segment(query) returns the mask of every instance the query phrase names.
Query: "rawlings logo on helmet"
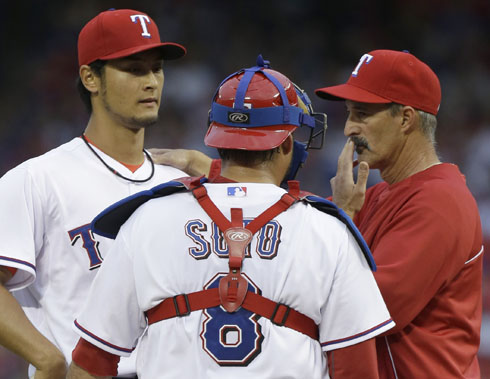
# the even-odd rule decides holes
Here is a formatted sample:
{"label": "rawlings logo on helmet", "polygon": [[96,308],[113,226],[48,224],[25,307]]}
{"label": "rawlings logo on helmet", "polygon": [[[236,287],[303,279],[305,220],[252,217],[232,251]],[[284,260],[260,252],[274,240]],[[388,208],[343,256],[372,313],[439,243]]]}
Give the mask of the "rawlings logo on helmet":
{"label": "rawlings logo on helmet", "polygon": [[235,123],[244,123],[248,124],[250,119],[249,114],[238,112],[228,112],[228,121]]}

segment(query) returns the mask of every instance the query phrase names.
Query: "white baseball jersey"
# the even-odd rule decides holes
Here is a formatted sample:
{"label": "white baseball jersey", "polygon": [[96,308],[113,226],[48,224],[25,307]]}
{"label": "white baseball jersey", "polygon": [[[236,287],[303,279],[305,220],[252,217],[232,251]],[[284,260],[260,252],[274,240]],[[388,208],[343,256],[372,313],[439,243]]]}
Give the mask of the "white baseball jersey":
{"label": "white baseball jersey", "polygon": [[[147,325],[144,312],[160,303],[162,299],[215,287],[222,275],[228,274],[227,248],[217,228],[189,191],[152,200],[138,208],[121,229],[109,255],[92,286],[88,300],[73,326],[84,339],[106,351],[123,356],[128,355],[141,335],[137,360],[137,370],[139,379],[170,378],[328,378],[326,359],[323,352],[362,342],[394,326],[366,260],[350,232],[342,222],[304,203],[298,203],[271,220],[255,234],[243,261],[242,272],[249,282],[249,289],[267,298],[287,305],[313,319],[319,326],[320,342],[290,328],[280,326],[243,308],[233,313],[228,313],[220,306]],[[245,223],[258,215],[278,200],[286,191],[271,184],[205,184],[211,199],[229,220],[231,208],[242,208]]]}
{"label": "white baseball jersey", "polygon": [[[182,171],[170,167],[155,165],[155,175],[147,182],[136,184],[118,177],[109,171],[89,149],[81,138],[76,138],[39,157],[28,160],[10,171],[0,179],[0,265],[14,267],[19,270],[7,284],[7,289],[16,290],[14,294],[35,326],[63,352],[67,361],[71,363],[71,353],[79,338],[72,330],[73,321],[88,293],[89,288],[113,240],[93,235],[90,226],[92,219],[107,206],[125,197],[174,178],[186,176]],[[147,161],[133,173],[121,164],[94,147],[104,161],[123,175],[135,180],[147,178],[151,172],[151,163]],[[122,362],[120,374],[134,369]]]}

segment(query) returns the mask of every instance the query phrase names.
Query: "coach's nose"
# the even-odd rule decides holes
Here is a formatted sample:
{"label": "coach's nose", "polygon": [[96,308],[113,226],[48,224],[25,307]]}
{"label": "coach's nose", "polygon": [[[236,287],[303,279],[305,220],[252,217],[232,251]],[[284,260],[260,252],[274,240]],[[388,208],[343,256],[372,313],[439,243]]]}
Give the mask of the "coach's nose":
{"label": "coach's nose", "polygon": [[344,135],[347,137],[355,136],[360,134],[361,130],[359,123],[358,123],[354,120],[353,119],[352,115],[349,113],[348,117],[345,123],[344,130]]}

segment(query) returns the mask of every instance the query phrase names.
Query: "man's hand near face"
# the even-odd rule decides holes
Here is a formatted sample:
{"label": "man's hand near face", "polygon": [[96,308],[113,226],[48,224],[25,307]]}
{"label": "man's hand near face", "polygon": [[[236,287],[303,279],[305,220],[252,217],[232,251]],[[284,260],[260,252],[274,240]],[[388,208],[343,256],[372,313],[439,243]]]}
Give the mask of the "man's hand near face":
{"label": "man's hand near face", "polygon": [[339,157],[336,176],[330,180],[333,196],[333,201],[337,206],[342,208],[352,219],[361,208],[364,202],[367,182],[369,174],[369,165],[365,162],[360,162],[358,170],[357,183],[354,180],[353,168],[357,165],[357,161],[353,161],[354,147],[354,143],[349,139],[345,145]]}

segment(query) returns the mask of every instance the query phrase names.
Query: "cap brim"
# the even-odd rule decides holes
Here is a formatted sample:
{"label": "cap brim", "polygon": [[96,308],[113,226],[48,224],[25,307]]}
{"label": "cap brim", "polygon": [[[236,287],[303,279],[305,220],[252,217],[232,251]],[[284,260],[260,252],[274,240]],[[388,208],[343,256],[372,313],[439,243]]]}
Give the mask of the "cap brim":
{"label": "cap brim", "polygon": [[282,144],[287,138],[297,127],[293,125],[277,125],[264,127],[242,128],[229,126],[214,122],[212,122],[205,137],[204,141],[207,146],[225,149],[232,149],[245,150],[260,151],[272,149]]}
{"label": "cap brim", "polygon": [[177,59],[183,57],[186,53],[186,49],[181,45],[176,43],[170,42],[166,42],[162,43],[143,45],[126,49],[98,58],[102,60],[108,60],[126,57],[134,54],[153,49],[157,49],[161,50],[162,54],[162,58],[165,60],[172,60]]}
{"label": "cap brim", "polygon": [[391,103],[392,101],[386,98],[377,95],[358,87],[346,83],[340,85],[316,89],[315,92],[319,97],[324,99],[337,101],[344,100],[349,100],[358,102],[369,103]]}

